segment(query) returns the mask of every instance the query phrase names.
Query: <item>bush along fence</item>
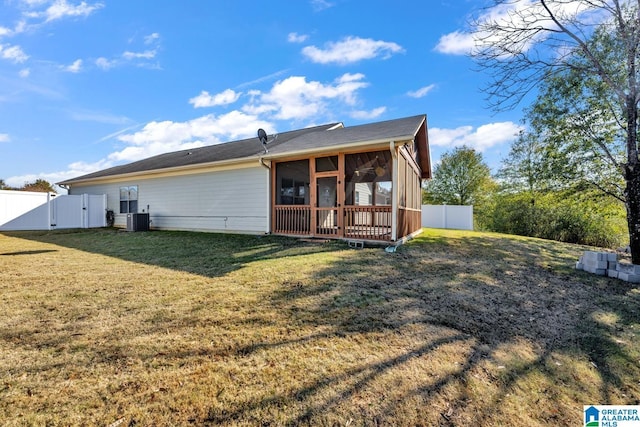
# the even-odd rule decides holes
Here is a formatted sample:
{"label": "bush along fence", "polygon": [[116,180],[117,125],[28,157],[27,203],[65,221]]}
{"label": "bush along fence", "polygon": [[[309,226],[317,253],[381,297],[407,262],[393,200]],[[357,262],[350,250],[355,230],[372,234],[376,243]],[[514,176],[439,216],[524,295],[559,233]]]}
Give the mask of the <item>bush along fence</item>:
{"label": "bush along fence", "polygon": [[615,278],[632,283],[640,283],[640,265],[637,265],[619,262],[616,253],[591,251],[585,251],[576,264],[576,270],[583,270],[596,275]]}

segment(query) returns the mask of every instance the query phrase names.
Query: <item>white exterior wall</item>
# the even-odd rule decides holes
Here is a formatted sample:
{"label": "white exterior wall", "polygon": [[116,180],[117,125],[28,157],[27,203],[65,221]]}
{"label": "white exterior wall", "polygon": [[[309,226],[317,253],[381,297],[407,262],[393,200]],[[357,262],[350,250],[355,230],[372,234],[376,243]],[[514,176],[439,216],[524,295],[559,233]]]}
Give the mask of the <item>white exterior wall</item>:
{"label": "white exterior wall", "polygon": [[115,226],[126,227],[126,214],[120,214],[119,188],[123,186],[138,185],[138,213],[150,213],[151,229],[160,229],[249,233],[255,234],[269,232],[269,171],[264,167],[257,164],[255,166],[195,174],[142,178],[134,178],[106,184],[90,185],[75,185],[71,187],[70,194],[86,193],[93,194],[107,194],[107,207],[115,212]]}

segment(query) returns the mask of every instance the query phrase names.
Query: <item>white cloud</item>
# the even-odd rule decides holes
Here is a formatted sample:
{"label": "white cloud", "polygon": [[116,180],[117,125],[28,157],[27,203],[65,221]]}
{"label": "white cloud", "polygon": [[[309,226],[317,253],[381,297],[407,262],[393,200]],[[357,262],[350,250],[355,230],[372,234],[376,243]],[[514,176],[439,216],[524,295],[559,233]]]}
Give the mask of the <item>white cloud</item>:
{"label": "white cloud", "polygon": [[[160,45],[159,47],[160,34],[155,32],[145,36],[144,35],[143,42],[145,46],[153,45],[153,48],[148,48],[140,51],[128,50],[117,56],[111,58],[103,57],[99,57],[95,62],[96,66],[104,70],[108,70],[117,67],[132,64],[136,66],[154,68],[159,68],[158,64],[151,62],[151,60],[155,59],[159,51]],[[130,44],[134,41],[135,37],[132,37],[129,41]]]}
{"label": "white cloud", "polygon": [[26,61],[29,57],[19,46],[15,45],[11,46],[12,45],[0,45],[0,57],[8,60],[15,63],[22,63]]}
{"label": "white cloud", "polygon": [[65,0],[56,0],[41,14],[46,18],[44,22],[48,22],[68,17],[85,17],[104,6],[102,3],[96,3],[91,5],[83,1],[76,5],[71,5]]}
{"label": "white cloud", "polygon": [[441,53],[459,55],[466,55],[471,53],[475,44],[474,37],[471,33],[467,33],[456,31],[455,32],[447,34],[441,37],[435,49]]}
{"label": "white cloud", "polygon": [[276,82],[268,93],[262,93],[254,90],[249,94],[253,96],[251,101],[243,107],[243,111],[253,114],[269,114],[279,120],[302,120],[328,112],[330,108],[330,102],[340,102],[350,105],[355,105],[357,100],[357,91],[370,85],[364,81],[364,74],[351,74],[347,73],[327,85],[317,81],[307,82],[306,78],[301,76],[293,76],[281,81]]}
{"label": "white cloud", "polygon": [[421,98],[425,96],[435,88],[436,87],[435,83],[430,85],[426,86],[416,90],[407,92],[407,95],[414,98]]}
{"label": "white cloud", "polygon": [[324,10],[332,7],[336,4],[325,0],[311,0],[310,3],[312,7],[316,12]]}
{"label": "white cloud", "polygon": [[28,68],[26,68],[21,70],[20,69],[19,73],[18,73],[21,78],[27,78],[30,74],[30,69]]}
{"label": "white cloud", "polygon": [[263,128],[270,133],[275,131],[273,124],[260,119],[256,116],[237,111],[218,116],[211,114],[183,122],[164,121],[160,122],[150,122],[141,130],[132,134],[125,134],[118,136],[119,140],[128,144],[123,150],[109,154],[108,159],[113,162],[132,161],[167,152],[219,143],[222,141],[254,136],[257,128]]}
{"label": "white cloud", "polygon": [[114,67],[116,65],[115,62],[104,57],[99,57],[95,62],[96,66],[104,70],[107,70]]}
{"label": "white cloud", "polygon": [[10,142],[10,138],[8,134],[4,133],[0,133],[0,143]]}
{"label": "white cloud", "polygon": [[62,69],[65,71],[73,73],[79,73],[81,70],[83,62],[81,59],[78,59],[71,64],[67,66],[63,66]]}
{"label": "white cloud", "polygon": [[137,59],[153,59],[156,55],[158,50],[154,49],[152,50],[148,50],[141,52],[137,52],[125,51],[122,55],[122,57],[128,60]]}
{"label": "white cloud", "polygon": [[22,3],[26,5],[31,7],[43,5],[44,4],[50,2],[50,0],[21,0]]}
{"label": "white cloud", "polygon": [[366,39],[350,36],[338,42],[331,42],[326,44],[324,50],[315,46],[307,46],[302,49],[302,53],[314,62],[324,64],[334,63],[342,65],[353,63],[366,59],[372,59],[378,57],[386,59],[396,53],[401,53],[405,50],[399,45],[392,42],[378,41],[371,39]]}
{"label": "white cloud", "polygon": [[151,44],[155,43],[160,37],[160,34],[156,32],[153,33],[148,35],[144,37],[144,44],[148,45]]}
{"label": "white cloud", "polygon": [[351,112],[350,116],[355,119],[363,120],[367,120],[374,119],[380,116],[386,112],[386,107],[379,107],[372,110],[368,111],[359,110]]}
{"label": "white cloud", "polygon": [[230,104],[236,102],[239,98],[242,92],[236,92],[230,89],[226,89],[226,90],[222,92],[215,95],[210,95],[207,91],[203,91],[197,96],[189,100],[189,104],[193,104],[194,108],[209,107],[221,105],[225,105]]}
{"label": "white cloud", "polygon": [[24,32],[27,28],[28,26],[26,21],[24,20],[20,20],[16,25],[14,29],[14,33],[17,34]]}
{"label": "white cloud", "polygon": [[485,124],[474,129],[472,126],[464,126],[453,129],[449,129],[433,128],[429,129],[429,142],[431,146],[454,147],[465,145],[473,148],[479,151],[483,151],[491,147],[512,141],[514,140],[522,129],[522,127],[510,121]]}
{"label": "white cloud", "polygon": [[53,184],[64,180],[73,178],[114,166],[113,162],[107,159],[103,159],[93,163],[81,162],[83,161],[71,163],[67,166],[67,170],[46,173],[28,174],[10,177],[5,180],[6,184],[13,187],[20,187],[29,182],[33,182],[38,179],[43,179]]}
{"label": "white cloud", "polygon": [[0,27],[0,37],[6,36],[11,34],[11,30],[8,28],[1,26]]}
{"label": "white cloud", "polygon": [[305,34],[299,34],[295,32],[290,32],[292,33],[289,33],[287,38],[288,42],[293,43],[302,43],[307,40],[309,36]]}

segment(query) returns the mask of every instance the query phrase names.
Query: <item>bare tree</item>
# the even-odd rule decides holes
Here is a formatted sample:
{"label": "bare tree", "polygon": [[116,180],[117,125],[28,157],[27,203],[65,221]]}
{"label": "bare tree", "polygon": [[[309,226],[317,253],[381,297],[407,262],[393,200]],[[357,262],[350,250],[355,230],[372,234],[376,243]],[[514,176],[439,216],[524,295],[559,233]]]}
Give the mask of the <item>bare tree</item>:
{"label": "bare tree", "polygon": [[[492,76],[492,82],[486,89],[490,105],[497,110],[511,109],[542,81],[557,73],[569,70],[590,79],[597,78],[611,95],[624,139],[626,156],[621,162],[613,155],[605,140],[594,141],[622,175],[625,182],[624,196],[633,264],[640,264],[640,162],[638,156],[638,107],[640,100],[640,77],[638,71],[640,44],[640,0],[495,0],[493,7],[481,15],[474,23],[476,45],[472,53],[478,64]],[[594,33],[604,27],[616,42],[613,48],[618,52],[619,63],[611,64],[603,59],[611,59],[611,53],[600,51],[613,46],[590,43]],[[573,61],[577,54],[584,60]]]}

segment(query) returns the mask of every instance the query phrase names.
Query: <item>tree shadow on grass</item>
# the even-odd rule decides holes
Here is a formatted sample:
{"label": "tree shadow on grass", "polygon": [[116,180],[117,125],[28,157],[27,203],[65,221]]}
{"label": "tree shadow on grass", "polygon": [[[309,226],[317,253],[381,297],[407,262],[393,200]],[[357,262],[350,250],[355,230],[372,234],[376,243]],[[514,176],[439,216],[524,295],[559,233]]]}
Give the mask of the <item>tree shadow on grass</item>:
{"label": "tree shadow on grass", "polygon": [[[244,381],[227,401],[222,390],[212,397],[208,412],[192,418],[195,424],[353,425],[574,425],[580,422],[582,404],[638,404],[640,397],[639,337],[636,331],[640,323],[640,292],[631,284],[571,270],[579,255],[577,247],[531,239],[510,240],[492,236],[419,238],[390,255],[379,249],[343,250],[343,244],[306,245],[287,238],[213,235],[194,233],[124,233],[100,231],[93,242],[81,236],[37,235],[24,238],[217,278],[256,261],[332,252],[333,258],[306,278],[293,271],[283,275],[277,288],[249,315],[227,319],[227,327],[245,329],[251,337],[210,346],[200,345],[155,353],[151,348],[145,357],[177,361],[199,359],[219,361],[222,368],[230,360],[243,363]],[[293,366],[303,373],[284,372],[279,382],[266,384],[273,391],[242,394],[242,388],[258,387],[247,379],[253,375],[261,378],[269,368],[253,365],[259,363],[280,364],[298,356]],[[204,321],[196,309],[192,321],[159,321],[153,335],[171,324],[176,334],[188,334],[195,323]],[[104,344],[91,353],[107,364],[124,358],[125,349]],[[261,337],[258,331],[277,328],[283,335]],[[59,338],[50,345],[61,346]]]}
{"label": "tree shadow on grass", "polygon": [[[369,251],[354,251],[336,263],[318,272],[308,285],[286,289],[273,295],[273,305],[297,324],[327,328],[332,332],[323,334],[324,340],[348,336],[355,340],[372,335],[394,337],[417,325],[427,328],[437,328],[448,336],[414,342],[407,350],[371,364],[363,363],[338,375],[315,379],[293,397],[285,395],[262,401],[245,401],[220,413],[213,412],[208,419],[213,423],[231,423],[248,418],[256,409],[272,407],[277,402],[305,407],[290,417],[290,424],[322,425],[352,419],[359,425],[394,424],[394,420],[407,420],[407,402],[415,399],[440,415],[414,418],[419,425],[466,425],[477,422],[484,425],[518,425],[522,423],[572,425],[580,422],[582,404],[637,404],[640,400],[638,334],[627,335],[628,342],[621,344],[615,336],[627,328],[637,328],[640,323],[640,295],[635,285],[570,270],[578,255],[555,249],[555,243],[527,239],[506,244],[503,238],[473,237],[450,242],[419,239],[392,255]],[[464,356],[449,372],[425,371],[422,379],[396,382],[397,389],[392,398],[374,400],[374,407],[358,408],[356,396],[379,390],[374,384],[407,367],[411,361],[439,357],[438,348],[462,343],[459,350]],[[269,346],[290,345],[284,341],[280,343],[263,343],[244,351],[249,352]],[[616,318],[612,324],[602,324],[602,316]],[[521,409],[517,400],[527,399],[528,407]],[[521,420],[509,418],[522,411]],[[477,388],[486,388],[486,395],[476,392]],[[589,370],[590,378],[578,377]],[[576,398],[594,401],[568,401]],[[298,309],[303,300],[306,310]]]}
{"label": "tree shadow on grass", "polygon": [[[219,277],[241,268],[250,262],[336,250],[337,242],[312,243],[286,237],[267,235],[247,235],[170,231],[128,232],[112,228],[101,229],[13,232],[3,232],[7,236],[30,240],[47,244],[52,244],[138,263],[150,265],[201,275],[207,277]],[[27,251],[33,253],[43,253],[49,249]]]}

